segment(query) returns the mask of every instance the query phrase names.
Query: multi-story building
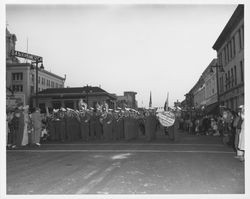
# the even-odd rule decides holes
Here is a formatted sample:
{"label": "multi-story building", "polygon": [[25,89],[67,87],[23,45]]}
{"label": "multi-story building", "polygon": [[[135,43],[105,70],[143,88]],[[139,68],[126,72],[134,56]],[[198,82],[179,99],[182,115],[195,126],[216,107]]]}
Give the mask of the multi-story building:
{"label": "multi-story building", "polygon": [[193,104],[195,109],[199,109],[200,108],[206,104],[205,95],[205,83],[203,77],[204,76],[201,76],[198,81],[195,85],[191,90],[193,97]]}
{"label": "multi-story building", "polygon": [[130,108],[137,109],[138,107],[137,108],[136,94],[138,93],[131,91],[126,91],[123,96],[117,96],[117,103],[116,103],[118,107],[123,108],[127,107]]}
{"label": "multi-story building", "polygon": [[[6,28],[6,87],[12,91],[12,95],[19,96],[23,96],[23,104],[28,104],[34,107],[34,103],[31,99],[32,95],[33,96],[38,92],[48,88],[64,88],[65,77],[61,77],[55,74],[45,70],[39,67],[38,70],[38,81],[36,81],[36,71],[34,66],[30,63],[24,60],[23,61],[12,55],[11,54],[12,51],[15,51],[15,46],[17,39],[15,35],[10,33]],[[36,82],[38,82],[38,89],[36,92]],[[8,100],[8,95],[6,92]]]}
{"label": "multi-story building", "polygon": [[218,99],[217,86],[218,88],[217,81],[217,74],[218,70],[213,66],[217,66],[217,59],[213,59],[209,65],[207,67],[202,74],[205,84],[205,98],[206,104],[205,102],[206,108],[205,106],[206,113],[210,113],[218,111]]}
{"label": "multi-story building", "polygon": [[225,106],[233,110],[236,110],[238,106],[244,104],[244,5],[238,5],[238,6],[231,17],[221,33],[214,44],[213,49],[217,51],[217,57],[219,65],[223,66],[225,73],[218,73],[219,93],[219,104]]}

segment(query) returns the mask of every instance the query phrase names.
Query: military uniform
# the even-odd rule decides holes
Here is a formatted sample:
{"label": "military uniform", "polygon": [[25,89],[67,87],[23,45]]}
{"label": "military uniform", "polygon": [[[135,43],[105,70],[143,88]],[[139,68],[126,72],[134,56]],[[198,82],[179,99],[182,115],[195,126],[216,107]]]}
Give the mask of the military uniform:
{"label": "military uniform", "polygon": [[118,113],[115,112],[114,114],[113,112],[112,119],[113,117],[112,121],[112,125],[113,123],[112,128],[112,134],[113,140],[119,140],[120,138],[119,126],[118,125],[119,123],[118,122],[119,118]]}
{"label": "military uniform", "polygon": [[104,118],[102,118],[103,130],[103,136],[105,140],[112,140],[113,137],[112,132],[113,128],[112,115],[109,113],[105,112],[102,117]]}
{"label": "military uniform", "polygon": [[102,133],[102,125],[100,121],[100,113],[96,112],[93,112],[93,114],[90,120],[90,139],[101,139]]}
{"label": "military uniform", "polygon": [[152,114],[148,114],[150,115],[146,116],[145,121],[145,130],[146,138],[149,142],[150,141],[156,138],[156,126],[157,122],[156,117]]}
{"label": "military uniform", "polygon": [[88,141],[90,136],[89,133],[89,124],[90,116],[86,111],[82,111],[82,113],[81,111],[79,115],[80,117],[80,121],[81,135],[81,139],[85,141]]}

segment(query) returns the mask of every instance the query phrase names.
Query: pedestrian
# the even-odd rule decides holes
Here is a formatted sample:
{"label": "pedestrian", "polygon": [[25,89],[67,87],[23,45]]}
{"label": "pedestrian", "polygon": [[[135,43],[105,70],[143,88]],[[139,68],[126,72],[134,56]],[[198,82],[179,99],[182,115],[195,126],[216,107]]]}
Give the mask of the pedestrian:
{"label": "pedestrian", "polygon": [[30,122],[31,124],[31,121],[29,115],[29,107],[28,105],[24,107],[23,108],[23,118],[24,122],[23,135],[21,145],[24,146],[28,145],[29,141],[28,134],[28,127]]}
{"label": "pedestrian", "polygon": [[40,146],[40,142],[42,126],[42,116],[41,118],[40,108],[35,108],[35,110],[31,115],[31,119],[33,126],[33,130],[31,136],[31,143],[36,145],[39,146]]}
{"label": "pedestrian", "polygon": [[19,109],[17,108],[16,107],[14,114],[14,115],[11,121],[10,122],[10,132],[11,136],[10,140],[11,146],[12,149],[16,148],[16,147],[21,145],[20,139],[17,139],[21,137],[22,131],[23,130],[21,124],[20,120],[21,114]]}
{"label": "pedestrian", "polygon": [[241,157],[238,159],[243,162],[246,159],[244,158],[245,152],[245,127],[244,123],[245,119],[245,112],[244,105],[242,105],[241,108],[241,118],[242,120],[241,127],[239,135],[239,139],[238,148],[242,153]]}
{"label": "pedestrian", "polygon": [[6,126],[8,127],[6,127],[7,133],[6,131],[7,135],[6,142],[7,142],[7,146],[9,149],[12,145],[12,135],[13,131],[11,126],[11,122],[14,116],[14,112],[13,110],[9,110],[8,112],[7,110]]}
{"label": "pedestrian", "polygon": [[198,136],[200,135],[200,120],[198,117],[195,121],[195,135]]}

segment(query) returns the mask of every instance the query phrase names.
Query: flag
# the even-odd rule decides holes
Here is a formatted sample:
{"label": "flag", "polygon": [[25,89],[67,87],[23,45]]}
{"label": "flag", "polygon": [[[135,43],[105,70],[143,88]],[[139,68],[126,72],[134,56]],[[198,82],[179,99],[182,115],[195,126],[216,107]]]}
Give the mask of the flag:
{"label": "flag", "polygon": [[167,98],[164,105],[164,111],[167,111],[169,106],[169,101],[168,103],[169,98],[168,100],[169,97],[169,93],[167,93]]}
{"label": "flag", "polygon": [[149,108],[152,107],[152,101],[151,90],[150,93],[150,97],[149,104]]}

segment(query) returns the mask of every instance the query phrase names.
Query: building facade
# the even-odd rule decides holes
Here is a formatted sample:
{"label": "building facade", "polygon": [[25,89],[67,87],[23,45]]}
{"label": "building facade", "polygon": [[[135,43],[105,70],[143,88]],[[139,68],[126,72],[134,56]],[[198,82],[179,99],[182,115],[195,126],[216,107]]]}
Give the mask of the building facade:
{"label": "building facade", "polygon": [[218,112],[218,95],[217,91],[218,85],[217,81],[218,79],[217,73],[218,75],[218,69],[216,68],[217,64],[217,59],[213,59],[209,65],[207,67],[202,74],[204,80],[205,86],[205,102],[206,100],[205,106],[206,104],[205,109],[206,113]]}
{"label": "building facade", "polygon": [[99,87],[86,86],[84,87],[80,87],[56,88],[52,89],[52,88],[44,90],[38,93],[38,103],[40,108],[44,111],[46,107],[54,109],[58,109],[62,107],[67,108],[75,109],[79,109],[78,105],[81,98],[86,104],[87,104],[89,108],[95,108],[97,103],[101,106],[105,101],[109,106],[109,108],[115,108],[116,104],[116,96],[109,93]]}
{"label": "building facade", "polygon": [[117,101],[116,103],[118,107],[123,108],[128,107],[126,108],[131,108],[135,109],[139,108],[137,107],[136,94],[138,93],[131,91],[126,91],[123,96],[117,96]]}
{"label": "building facade", "polygon": [[217,57],[219,65],[223,66],[225,73],[218,73],[219,93],[219,101],[220,105],[230,108],[232,110],[236,110],[239,106],[244,104],[244,5],[239,5],[236,9],[226,25],[216,41],[213,46],[213,49],[217,51]]}
{"label": "building facade", "polygon": [[[55,74],[45,70],[38,68],[38,89],[36,92],[36,72],[35,68],[32,64],[17,58],[17,57],[11,55],[11,51],[15,50],[15,43],[17,40],[15,35],[10,33],[6,28],[6,88],[12,91],[12,95],[17,95],[15,96],[24,95],[24,100],[23,104],[27,104],[31,106],[35,106],[31,99],[36,93],[49,88],[64,88],[65,77],[61,77]],[[7,100],[8,98],[10,96],[7,96]]]}
{"label": "building facade", "polygon": [[193,100],[193,104],[195,109],[199,109],[200,108],[206,104],[205,95],[205,83],[203,77],[201,76],[198,81],[192,89]]}

